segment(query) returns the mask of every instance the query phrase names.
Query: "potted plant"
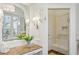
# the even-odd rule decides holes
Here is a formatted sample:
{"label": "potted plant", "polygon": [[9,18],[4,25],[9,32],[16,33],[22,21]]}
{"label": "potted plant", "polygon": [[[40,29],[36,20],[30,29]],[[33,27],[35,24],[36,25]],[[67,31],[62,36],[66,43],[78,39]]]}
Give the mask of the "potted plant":
{"label": "potted plant", "polygon": [[31,41],[33,40],[33,36],[23,33],[19,34],[18,33],[17,38],[20,40],[25,40],[27,42],[27,46],[30,46]]}

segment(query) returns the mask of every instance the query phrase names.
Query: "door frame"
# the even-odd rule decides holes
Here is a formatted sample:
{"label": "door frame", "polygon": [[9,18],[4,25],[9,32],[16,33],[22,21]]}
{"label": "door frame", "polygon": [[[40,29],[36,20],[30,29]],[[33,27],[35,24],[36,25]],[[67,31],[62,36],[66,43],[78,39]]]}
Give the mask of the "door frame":
{"label": "door frame", "polygon": [[[68,21],[70,21],[70,17],[69,19],[70,15],[70,9],[68,8],[49,8],[48,11],[51,10],[68,10],[69,14],[68,12],[68,16],[69,20]],[[66,54],[69,54],[69,22],[68,23],[68,53]],[[48,29],[48,33],[49,35],[49,31]],[[48,39],[49,41],[49,37],[48,35]],[[49,24],[49,19],[48,22]],[[49,42],[47,43],[49,44]],[[48,26],[49,26],[49,25],[48,24]],[[50,45],[48,45],[48,46],[49,46]]]}
{"label": "door frame", "polygon": [[[70,16],[69,14],[70,18],[69,29],[69,55],[77,55],[77,47],[76,34],[76,4],[48,4],[46,8],[45,6],[46,17],[47,23],[48,21],[48,9],[51,8],[69,8],[70,10]],[[47,51],[48,53],[48,49],[46,49],[46,53]],[[48,38],[47,41],[45,42],[48,42]],[[49,46],[47,44],[47,47],[46,48]],[[48,30],[48,25],[47,28]],[[47,34],[48,36],[48,31]],[[45,44],[44,46],[46,46]],[[74,47],[74,48],[73,49],[73,47]]]}

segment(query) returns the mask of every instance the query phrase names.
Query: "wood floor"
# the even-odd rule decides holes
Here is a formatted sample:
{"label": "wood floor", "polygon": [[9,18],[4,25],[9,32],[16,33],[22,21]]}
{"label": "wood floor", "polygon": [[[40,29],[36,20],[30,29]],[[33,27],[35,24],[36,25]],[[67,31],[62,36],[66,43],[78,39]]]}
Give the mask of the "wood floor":
{"label": "wood floor", "polygon": [[52,55],[65,55],[63,54],[53,50],[51,50],[47,52],[49,53],[47,54]]}

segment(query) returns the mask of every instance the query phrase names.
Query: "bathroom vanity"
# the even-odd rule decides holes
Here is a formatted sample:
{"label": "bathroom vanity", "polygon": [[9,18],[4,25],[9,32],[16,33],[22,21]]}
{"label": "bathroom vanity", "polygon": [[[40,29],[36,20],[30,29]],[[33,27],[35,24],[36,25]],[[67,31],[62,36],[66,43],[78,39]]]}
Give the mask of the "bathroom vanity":
{"label": "bathroom vanity", "polygon": [[34,44],[32,44],[29,48],[27,45],[19,46],[12,48],[10,48],[10,51],[6,53],[1,53],[0,51],[0,55],[41,55],[42,53],[42,47],[38,45]]}

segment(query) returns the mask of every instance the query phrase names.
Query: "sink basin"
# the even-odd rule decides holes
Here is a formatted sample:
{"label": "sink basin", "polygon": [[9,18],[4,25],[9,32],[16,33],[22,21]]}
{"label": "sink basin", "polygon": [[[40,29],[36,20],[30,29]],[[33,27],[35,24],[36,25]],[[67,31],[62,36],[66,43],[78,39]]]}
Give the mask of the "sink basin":
{"label": "sink basin", "polygon": [[8,46],[8,48],[13,48],[19,46],[25,45],[26,43],[26,41],[22,40],[13,40],[11,41],[7,41],[6,43]]}

